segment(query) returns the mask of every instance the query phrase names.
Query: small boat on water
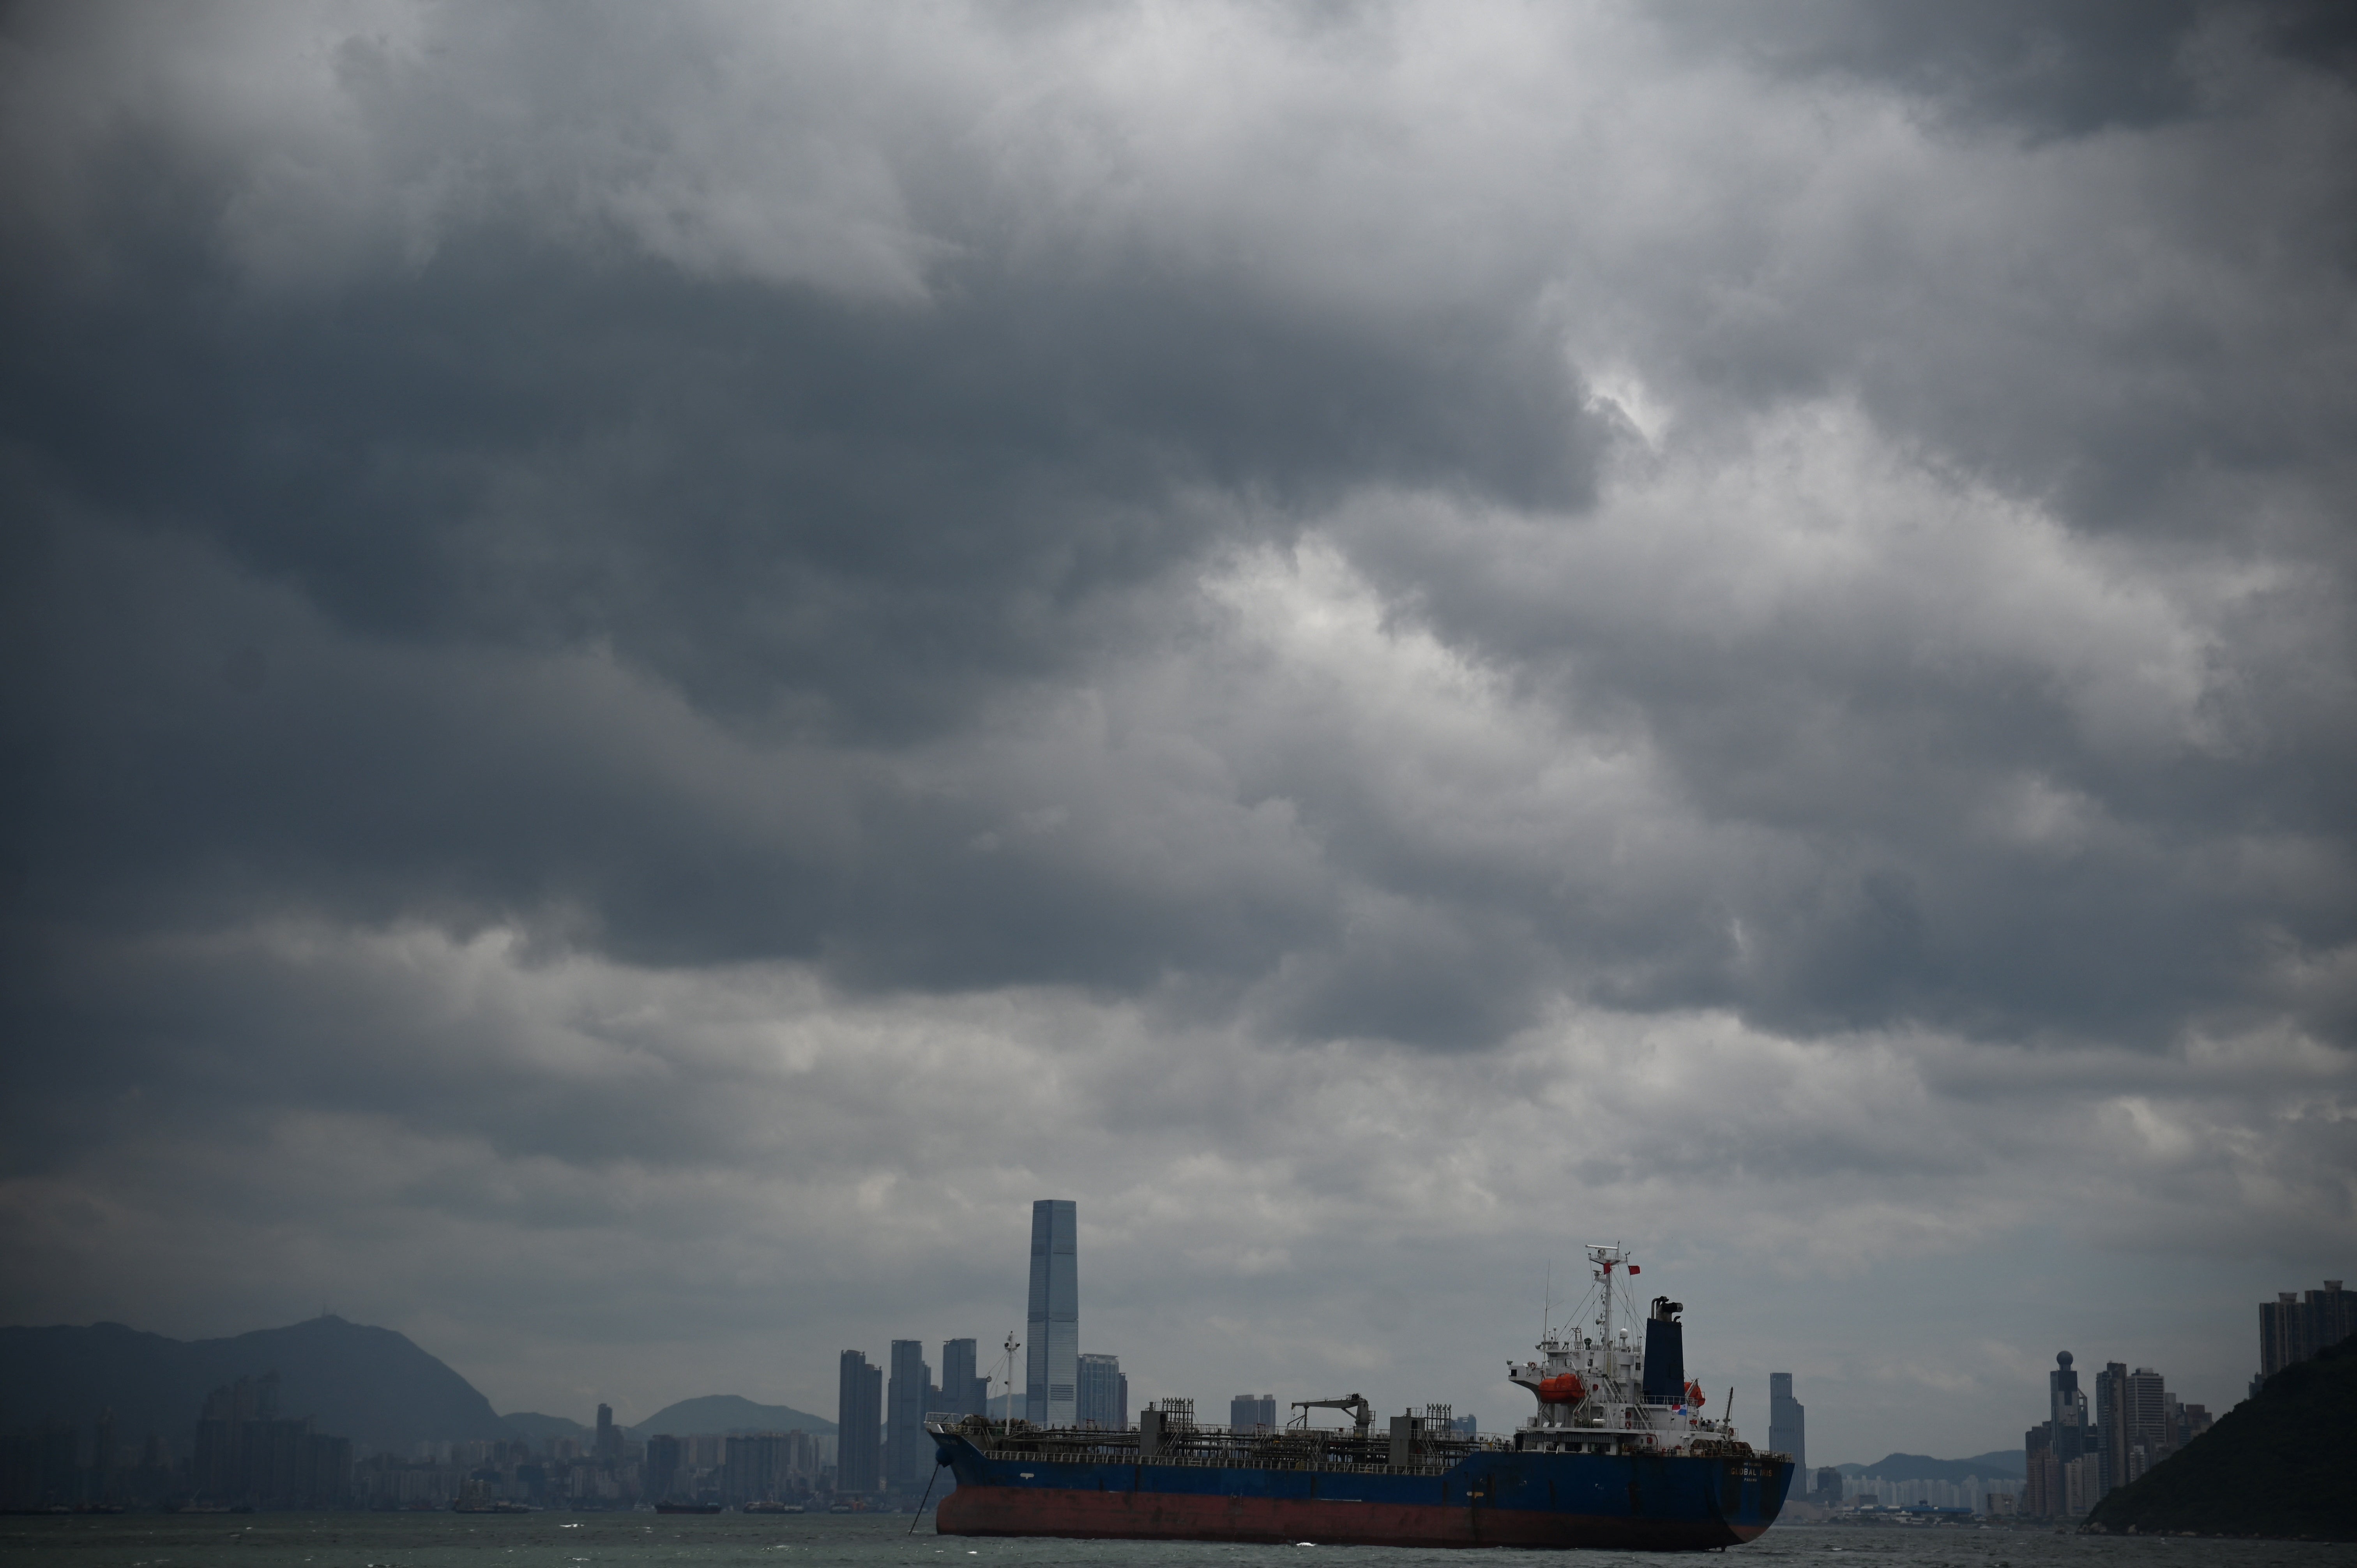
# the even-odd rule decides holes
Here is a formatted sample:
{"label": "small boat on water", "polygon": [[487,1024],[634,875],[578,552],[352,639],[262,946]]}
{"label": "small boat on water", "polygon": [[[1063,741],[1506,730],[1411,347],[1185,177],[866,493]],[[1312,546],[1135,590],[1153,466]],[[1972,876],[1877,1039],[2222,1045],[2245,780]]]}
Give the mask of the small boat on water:
{"label": "small boat on water", "polygon": [[694,1514],[701,1515],[716,1514],[722,1511],[724,1506],[717,1502],[659,1501],[653,1505],[656,1512],[665,1514]]}

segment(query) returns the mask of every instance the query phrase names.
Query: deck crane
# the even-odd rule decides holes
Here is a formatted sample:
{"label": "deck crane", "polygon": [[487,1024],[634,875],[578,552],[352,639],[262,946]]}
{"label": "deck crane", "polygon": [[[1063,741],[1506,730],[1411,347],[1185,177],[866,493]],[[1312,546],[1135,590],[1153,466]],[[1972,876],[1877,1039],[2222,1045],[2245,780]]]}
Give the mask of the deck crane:
{"label": "deck crane", "polygon": [[1308,1424],[1308,1412],[1314,1408],[1333,1408],[1353,1412],[1357,1434],[1362,1438],[1367,1435],[1372,1421],[1372,1406],[1361,1394],[1354,1392],[1344,1398],[1291,1402],[1291,1408],[1302,1413],[1292,1424],[1305,1428]]}

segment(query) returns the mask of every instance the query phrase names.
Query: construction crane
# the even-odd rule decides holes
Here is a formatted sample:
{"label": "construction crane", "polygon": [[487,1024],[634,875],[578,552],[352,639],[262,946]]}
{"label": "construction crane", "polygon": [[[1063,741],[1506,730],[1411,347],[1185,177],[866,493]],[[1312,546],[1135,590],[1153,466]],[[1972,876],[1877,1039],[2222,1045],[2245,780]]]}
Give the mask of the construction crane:
{"label": "construction crane", "polygon": [[1292,1424],[1306,1428],[1308,1421],[1308,1412],[1314,1408],[1333,1408],[1353,1412],[1357,1434],[1362,1438],[1367,1435],[1372,1420],[1372,1405],[1361,1394],[1354,1392],[1344,1398],[1291,1402],[1291,1408],[1302,1412]]}

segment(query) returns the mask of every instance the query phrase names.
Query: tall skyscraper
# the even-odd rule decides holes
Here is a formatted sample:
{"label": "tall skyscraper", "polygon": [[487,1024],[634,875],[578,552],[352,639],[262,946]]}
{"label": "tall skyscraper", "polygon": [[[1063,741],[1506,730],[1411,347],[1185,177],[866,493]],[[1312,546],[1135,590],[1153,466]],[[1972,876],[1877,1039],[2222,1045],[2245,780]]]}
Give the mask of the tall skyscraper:
{"label": "tall skyscraper", "polygon": [[1770,1405],[1770,1446],[1771,1450],[1790,1455],[1793,1460],[1795,1476],[1806,1475],[1804,1407],[1792,1393],[1792,1374],[1771,1372]]}
{"label": "tall skyscraper", "polygon": [[921,1341],[896,1339],[891,1342],[885,1441],[885,1485],[888,1489],[911,1488],[922,1484],[932,1463],[933,1444],[922,1430],[931,1387],[931,1370],[923,1359]]}
{"label": "tall skyscraper", "polygon": [[882,1369],[868,1364],[863,1352],[845,1349],[840,1359],[836,1489],[841,1494],[866,1494],[880,1489],[880,1434],[882,1395]]}
{"label": "tall skyscraper", "polygon": [[621,1433],[614,1423],[610,1405],[601,1402],[597,1406],[596,1458],[600,1464],[609,1466],[619,1463],[622,1453]]}
{"label": "tall skyscraper", "polygon": [[1034,1204],[1028,1299],[1025,1415],[1036,1424],[1070,1425],[1077,1420],[1077,1341],[1076,1203],[1071,1200],[1040,1199]]}
{"label": "tall skyscraper", "polygon": [[977,1342],[974,1338],[945,1339],[942,1348],[941,1410],[962,1416],[983,1413],[983,1399],[977,1396]]}
{"label": "tall skyscraper", "polygon": [[1272,1432],[1278,1430],[1275,1401],[1273,1394],[1257,1395],[1242,1394],[1232,1397],[1229,1419],[1230,1427],[1248,1433],[1256,1427]]}

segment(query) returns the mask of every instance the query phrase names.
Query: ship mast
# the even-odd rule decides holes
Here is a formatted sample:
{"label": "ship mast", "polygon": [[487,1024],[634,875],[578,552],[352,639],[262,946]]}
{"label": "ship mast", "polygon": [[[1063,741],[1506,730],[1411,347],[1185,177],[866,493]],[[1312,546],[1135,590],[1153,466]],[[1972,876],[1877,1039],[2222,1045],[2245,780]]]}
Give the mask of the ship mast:
{"label": "ship mast", "polygon": [[1598,1322],[1603,1341],[1605,1378],[1611,1386],[1615,1399],[1620,1397],[1620,1369],[1617,1346],[1613,1333],[1613,1269],[1625,1256],[1624,1250],[1619,1246],[1589,1244],[1587,1250],[1600,1287],[1601,1307]]}

